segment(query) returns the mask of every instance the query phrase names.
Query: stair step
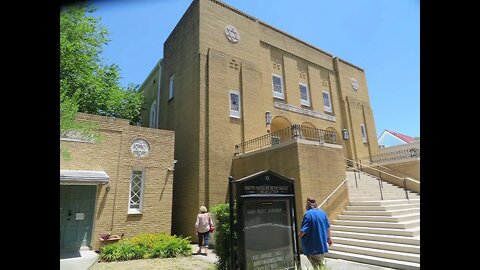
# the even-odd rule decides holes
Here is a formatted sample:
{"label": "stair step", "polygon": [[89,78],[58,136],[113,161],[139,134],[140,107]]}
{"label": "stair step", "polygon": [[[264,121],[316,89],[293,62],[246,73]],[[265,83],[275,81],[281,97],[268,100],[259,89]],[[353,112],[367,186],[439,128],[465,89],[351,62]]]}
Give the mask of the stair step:
{"label": "stair step", "polygon": [[[382,198],[380,195],[350,195],[349,197],[351,202],[352,201],[356,202],[359,201],[364,201],[381,200]],[[406,199],[406,196],[404,195],[399,195],[395,196],[383,196],[383,201],[384,200],[393,200]],[[417,197],[409,196],[409,198],[415,198]]]}
{"label": "stair step", "polygon": [[[379,191],[374,192],[366,191],[367,192],[361,191],[349,191],[349,196],[352,197],[365,197],[374,196],[378,198],[379,201],[382,195],[385,201],[386,200],[391,197],[400,197],[397,199],[407,199],[407,198],[404,191],[394,192],[383,192],[381,195]],[[409,199],[411,197],[419,198],[414,196],[419,195],[417,194],[413,194],[409,193],[408,195]]]}
{"label": "stair step", "polygon": [[374,248],[364,247],[353,246],[341,244],[337,244],[330,246],[329,250],[334,250],[352,253],[373,256],[383,258],[392,259],[411,262],[420,263],[420,254],[407,253],[387,250],[383,250]]}
{"label": "stair step", "polygon": [[420,226],[420,220],[413,220],[400,223],[394,222],[371,221],[346,220],[335,220],[334,219],[333,224],[337,225],[350,226],[364,227],[381,228],[402,229],[407,229],[416,227]]}
{"label": "stair step", "polygon": [[420,237],[415,237],[391,235],[385,235],[368,233],[364,233],[344,231],[333,231],[332,229],[331,233],[332,237],[338,237],[356,239],[368,240],[375,241],[395,243],[413,245],[420,245]]}
{"label": "stair step", "polygon": [[[371,185],[359,185],[358,187],[356,186],[348,186],[349,191],[366,191],[379,192],[380,189],[378,185],[377,186]],[[382,188],[382,192],[395,192],[399,191],[401,192],[405,192],[404,188],[385,186]],[[407,192],[411,192],[412,191],[407,190]]]}
{"label": "stair step", "polygon": [[[354,189],[349,189],[348,192],[352,194],[380,194],[380,189],[379,191],[378,187],[375,189],[362,189],[364,188],[359,189],[353,188]],[[382,189],[382,194],[405,194],[405,190],[401,189]],[[414,193],[415,192],[408,192],[407,190],[408,195],[410,195]]]}
{"label": "stair step", "polygon": [[362,201],[350,202],[350,205],[355,206],[380,206],[391,205],[402,204],[419,203],[420,201],[420,199],[416,198],[418,199],[413,199],[409,200],[405,199],[393,200],[380,200]]}
{"label": "stair step", "polygon": [[326,257],[331,258],[347,260],[363,263],[382,266],[396,269],[405,270],[420,270],[420,264],[418,263],[409,262],[391,259],[380,258],[378,257],[351,253],[331,250],[327,253]]}
{"label": "stair step", "polygon": [[[361,197],[363,196],[365,197],[374,196],[379,198],[376,200],[381,200],[380,198],[380,193],[361,193],[353,192],[349,191],[349,197]],[[387,199],[384,197],[390,197],[394,196],[395,197],[400,197],[397,199],[407,199],[404,191],[401,192],[392,194],[388,194],[382,193],[381,195],[383,195],[384,199],[382,200],[393,200],[391,199]],[[414,199],[418,199],[420,198],[420,194],[416,193],[409,193],[408,195],[409,199],[416,198]]]}
{"label": "stair step", "polygon": [[[386,197],[395,196],[400,196],[404,198],[402,199],[406,199],[406,196],[404,191],[394,191],[382,192],[382,194],[379,193],[381,192],[377,191],[361,191],[356,190],[358,191],[349,191],[349,195],[353,196],[357,196],[366,195],[366,196],[371,195],[380,197],[382,195],[382,196]],[[409,192],[408,196],[412,196],[417,194],[410,194]]]}
{"label": "stair step", "polygon": [[[377,181],[376,183],[366,184],[366,183],[348,184],[348,188],[351,189],[362,189],[375,190],[379,190],[379,186]],[[396,186],[383,184],[382,189],[383,190],[404,190],[403,188]]]}
{"label": "stair step", "polygon": [[[349,188],[356,189],[366,188],[370,189],[377,190],[379,189],[379,185],[378,182],[368,183],[358,183],[357,181],[357,184],[353,183],[349,183],[347,184]],[[403,188],[401,187],[396,186],[389,184],[385,184],[385,182],[381,188],[386,190],[388,189],[395,190],[399,190],[397,189],[403,190]]]}
{"label": "stair step", "polygon": [[373,248],[384,250],[386,250],[409,253],[420,254],[420,245],[414,245],[395,243],[376,241],[340,237],[336,237],[332,236],[332,240],[334,245],[341,244],[345,245],[362,247]]}
{"label": "stair step", "polygon": [[344,210],[342,214],[347,215],[352,215],[373,216],[396,216],[409,214],[420,213],[420,208],[411,208],[409,209],[392,210],[388,211],[380,211],[377,210],[375,211],[350,210]]}
{"label": "stair step", "polygon": [[346,220],[367,221],[388,222],[403,222],[413,220],[418,220],[420,219],[420,215],[419,213],[416,213],[412,214],[403,215],[395,216],[370,216],[364,215],[366,216],[354,215],[341,215],[337,216],[337,219],[342,220]]}
{"label": "stair step", "polygon": [[340,231],[346,231],[364,233],[380,234],[395,235],[404,236],[408,236],[412,237],[420,235],[420,231],[419,227],[416,227],[408,229],[409,230],[401,229],[380,228],[364,227],[349,226],[341,225],[331,225],[331,230]]}
{"label": "stair step", "polygon": [[353,172],[346,172],[349,179],[347,183],[350,203],[340,215],[331,224],[331,232],[333,243],[327,257],[340,259],[397,269],[420,269],[420,194],[384,181],[379,182],[379,178],[362,173],[361,176]]}
{"label": "stair step", "polygon": [[[368,192],[354,192],[356,193],[349,192],[350,198],[355,197],[375,197],[379,199],[374,199],[381,201],[381,199],[383,195],[383,200],[392,200],[391,197],[397,197],[399,201],[400,200],[405,200],[407,199],[407,195],[406,197],[405,192],[391,193],[385,193],[381,194],[377,192],[376,193]],[[409,194],[408,197],[418,198],[413,195]]]}
{"label": "stair step", "polygon": [[[380,194],[380,192],[378,188],[376,189],[366,189],[360,188],[362,189],[353,188],[349,188],[349,194]],[[385,193],[392,194],[405,194],[405,191],[402,189],[398,189],[396,190],[382,190],[382,194],[387,194]],[[418,195],[418,193],[414,192],[407,191],[408,194],[411,195]]]}
{"label": "stair step", "polygon": [[346,210],[359,211],[363,210],[368,211],[383,211],[394,210],[407,209],[416,208],[420,207],[420,203],[411,203],[409,204],[399,204],[395,205],[377,206],[359,206],[351,205],[347,206]]}

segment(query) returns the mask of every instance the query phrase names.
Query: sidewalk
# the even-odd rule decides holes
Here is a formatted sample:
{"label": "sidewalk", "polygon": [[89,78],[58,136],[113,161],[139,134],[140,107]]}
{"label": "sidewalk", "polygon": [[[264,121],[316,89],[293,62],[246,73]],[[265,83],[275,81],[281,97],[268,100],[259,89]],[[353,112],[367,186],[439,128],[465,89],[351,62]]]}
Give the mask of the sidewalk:
{"label": "sidewalk", "polygon": [[86,270],[98,260],[99,255],[95,252],[91,250],[81,250],[77,251],[60,251],[60,270]]}
{"label": "sidewalk", "polygon": [[[326,258],[326,263],[327,267],[331,270],[393,270],[392,268],[387,268],[371,265],[353,262],[337,259]],[[202,254],[197,254],[196,252],[198,249],[198,245],[192,243],[192,251],[194,252],[192,256],[197,259],[202,260],[209,262],[214,263],[218,260],[217,256],[215,254],[213,249],[208,249],[208,255]],[[301,270],[307,270],[312,269],[312,265],[304,254],[300,255],[301,261]]]}
{"label": "sidewalk", "polygon": [[[86,270],[98,260],[98,254],[90,250],[80,250],[82,251],[68,252],[61,252],[60,261],[60,270]],[[364,264],[341,260],[326,258],[326,266],[331,270],[392,270],[391,268],[387,268]],[[198,245],[191,243],[193,255],[191,256],[195,259],[202,260],[214,264],[218,259],[213,249],[209,249],[207,256],[203,253],[201,254],[195,253],[198,249]],[[305,255],[301,255],[301,270],[311,270],[312,266]]]}
{"label": "sidewalk", "polygon": [[[200,260],[206,261],[211,263],[215,263],[218,259],[215,253],[214,254],[214,250],[209,248],[208,251],[208,255],[203,254],[205,253],[199,254],[195,252],[198,250],[198,245],[196,244],[191,244],[192,248],[192,253],[193,251],[192,257],[193,257]],[[202,249],[203,251],[203,248]]]}

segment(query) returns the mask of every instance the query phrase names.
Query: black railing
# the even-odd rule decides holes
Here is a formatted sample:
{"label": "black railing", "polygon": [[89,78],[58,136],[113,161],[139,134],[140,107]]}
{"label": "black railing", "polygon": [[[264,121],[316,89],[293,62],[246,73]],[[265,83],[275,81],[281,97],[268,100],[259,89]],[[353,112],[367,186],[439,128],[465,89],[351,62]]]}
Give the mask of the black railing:
{"label": "black railing", "polygon": [[303,139],[311,141],[316,141],[320,144],[326,143],[337,144],[336,133],[331,131],[327,131],[320,129],[306,127],[299,125],[293,125],[284,129],[273,132],[236,145],[235,146],[235,155],[237,155],[261,149],[270,147],[274,145],[279,144],[295,139]]}

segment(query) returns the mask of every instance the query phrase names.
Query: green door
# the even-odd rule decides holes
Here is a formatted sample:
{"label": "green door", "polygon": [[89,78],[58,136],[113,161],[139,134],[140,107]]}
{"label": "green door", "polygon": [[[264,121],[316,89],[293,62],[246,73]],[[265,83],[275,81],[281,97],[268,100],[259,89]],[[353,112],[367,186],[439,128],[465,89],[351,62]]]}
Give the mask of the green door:
{"label": "green door", "polygon": [[60,249],[79,249],[84,246],[91,246],[92,232],[96,190],[97,186],[93,185],[60,185]]}

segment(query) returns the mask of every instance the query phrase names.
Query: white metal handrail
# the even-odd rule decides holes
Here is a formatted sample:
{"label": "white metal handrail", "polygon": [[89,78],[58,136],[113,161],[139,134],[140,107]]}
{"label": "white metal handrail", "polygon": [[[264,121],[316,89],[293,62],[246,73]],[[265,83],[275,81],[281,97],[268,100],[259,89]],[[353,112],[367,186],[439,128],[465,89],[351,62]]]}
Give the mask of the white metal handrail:
{"label": "white metal handrail", "polygon": [[333,190],[329,196],[327,196],[327,198],[316,208],[320,208],[331,196],[333,196],[334,193],[348,180],[348,176],[346,179],[341,182],[343,183],[340,183],[334,191]]}
{"label": "white metal handrail", "polygon": [[418,184],[421,183],[418,181],[408,177],[406,178],[399,177],[395,175],[388,173],[384,171],[379,170],[376,168],[366,165],[360,163],[356,161],[345,158],[344,158],[345,160],[353,162],[362,166],[367,167],[379,172],[396,178],[402,180],[408,180],[412,182],[414,182]]}
{"label": "white metal handrail", "polygon": [[[385,169],[391,171],[395,172],[396,173],[403,174],[400,172],[395,170],[381,165],[372,161],[364,160],[362,161],[365,161],[374,166],[379,167],[385,170]],[[419,184],[419,181],[415,179],[410,177],[405,177],[415,182],[418,182]],[[383,172],[385,171],[381,171],[379,172]],[[372,169],[374,169],[373,167]]]}

